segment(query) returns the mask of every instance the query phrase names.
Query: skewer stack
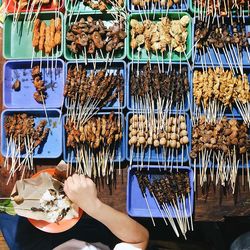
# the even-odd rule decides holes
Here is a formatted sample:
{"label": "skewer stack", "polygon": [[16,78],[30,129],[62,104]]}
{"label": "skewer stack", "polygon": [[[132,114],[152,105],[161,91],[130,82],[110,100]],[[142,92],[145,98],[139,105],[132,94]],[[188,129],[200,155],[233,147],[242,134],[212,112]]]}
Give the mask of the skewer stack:
{"label": "skewer stack", "polygon": [[202,20],[196,20],[195,25],[195,35],[194,39],[195,43],[195,50],[193,54],[193,59],[196,64],[197,60],[202,66],[203,70],[206,70],[207,65],[220,65],[221,69],[225,66],[229,67],[234,73],[239,73],[243,75],[243,69],[245,65],[250,63],[249,45],[249,33],[246,29],[247,25],[249,25],[249,18],[245,21],[241,18],[235,18],[230,19],[226,18],[225,23],[223,24],[218,24],[214,22],[208,23]]}
{"label": "skewer stack", "polygon": [[[130,166],[133,160],[137,159],[138,169],[140,160],[140,169],[142,169],[145,161],[149,163],[152,162],[158,162],[160,168],[160,162],[165,162],[164,168],[169,167],[172,169],[174,161],[181,162],[182,167],[185,160],[184,159],[184,153],[188,151],[188,145],[189,141],[186,120],[185,116],[182,115],[166,117],[163,117],[158,113],[156,117],[153,112],[153,115],[143,114],[138,115],[136,114],[132,115],[132,117],[128,116],[129,122],[129,138],[128,142],[130,149],[129,148]],[[147,153],[147,156],[144,154]],[[134,159],[134,155],[136,156]]]}
{"label": "skewer stack", "polygon": [[232,193],[234,193],[239,165],[243,168],[247,168],[247,179],[250,186],[249,167],[249,149],[250,151],[249,131],[246,125],[241,121],[234,119],[228,119],[224,117],[212,124],[210,123],[206,123],[206,118],[202,116],[198,119],[198,123],[193,127],[192,140],[192,149],[190,155],[194,162],[194,170],[198,166],[200,170],[200,185],[203,186],[203,182],[207,182],[207,172],[210,172],[212,181],[214,181],[214,174],[216,186],[219,182],[223,187],[227,184],[231,185]]}
{"label": "skewer stack", "polygon": [[249,1],[245,0],[227,0],[223,1],[215,0],[211,1],[201,0],[192,0],[192,7],[193,5],[195,15],[201,20],[206,20],[214,19],[220,17],[231,17],[236,15],[236,16],[245,18],[245,16],[249,16],[250,10],[250,5]]}
{"label": "skewer stack", "polygon": [[[124,0],[101,0],[97,2],[92,0],[81,0],[83,1],[77,0],[69,0],[67,6],[69,9],[70,13],[76,12],[80,11],[81,8],[83,8],[83,10],[88,9],[85,7],[89,7],[92,10],[98,10],[102,12],[106,12],[110,13],[110,11],[114,11],[122,12],[124,8]],[[83,5],[82,7],[80,6]]]}
{"label": "skewer stack", "polygon": [[189,86],[188,71],[187,66],[183,65],[178,69],[176,69],[176,66],[171,70],[159,72],[157,65],[152,65],[151,66],[149,62],[136,72],[133,69],[134,64],[131,64],[132,69],[130,81],[131,108],[136,110],[150,113],[157,109],[157,110],[168,115],[168,112],[172,110],[177,110],[181,112],[187,109],[190,102],[190,95]]}
{"label": "skewer stack", "polygon": [[[66,32],[66,36],[67,48],[72,55],[76,62],[76,65],[79,57],[84,59],[86,65],[88,58],[93,59],[94,70],[95,68],[96,60],[99,59],[106,60],[106,66],[109,60],[112,62],[115,55],[117,51],[121,51],[125,46],[124,42],[127,35],[125,29],[125,21],[124,17],[119,15],[116,19],[111,22],[104,23],[102,19],[94,20],[92,16],[87,16],[87,18],[81,17],[78,22],[78,16],[76,16],[74,22],[71,22],[71,19],[68,20],[69,24]],[[109,23],[109,27],[107,26]]]}
{"label": "skewer stack", "polygon": [[187,60],[188,56],[187,55],[187,48],[188,30],[187,28],[190,23],[190,17],[187,15],[183,15],[182,17],[176,20],[171,20],[170,18],[166,17],[159,18],[156,22],[151,20],[152,16],[151,15],[149,20],[147,17],[144,21],[141,15],[141,22],[133,18],[130,19],[130,49],[132,56],[132,64],[135,58],[137,60],[138,64],[142,54],[147,54],[147,60],[152,61],[151,56],[154,55],[156,60],[158,64],[159,70],[161,73],[160,60],[162,65],[166,58],[170,61],[170,65],[172,60],[173,54],[177,53],[181,58],[183,54]]}
{"label": "skewer stack", "polygon": [[132,0],[131,3],[132,7],[131,8],[133,12],[138,11],[139,13],[143,13],[145,16],[150,11],[154,13],[157,11],[165,12],[166,10],[166,14],[164,13],[166,15],[168,14],[169,10],[182,11],[180,12],[188,10],[187,9],[187,1],[185,0],[173,0],[175,1],[169,0],[160,0],[162,1],[155,0],[149,1],[151,0],[140,0],[142,1],[136,0]]}
{"label": "skewer stack", "polygon": [[36,16],[42,11],[46,10],[53,11],[59,10],[61,7],[61,1],[53,0],[9,0],[6,7],[6,12],[13,13],[14,17],[15,24],[18,20],[21,13],[25,13],[25,19],[29,22],[34,21],[34,19],[32,19],[32,15],[36,12]]}
{"label": "skewer stack", "polygon": [[108,183],[110,175],[113,180],[114,162],[118,157],[118,153],[121,149],[122,131],[121,122],[118,117],[113,111],[108,115],[99,115],[91,118],[85,123],[80,122],[66,117],[66,122],[64,126],[66,131],[68,154],[68,162],[70,162],[69,170],[69,174],[72,174],[72,165],[73,157],[75,157],[76,167],[76,172],[80,174],[84,174],[95,179],[97,178],[106,177]]}
{"label": "skewer stack", "polygon": [[[34,116],[29,116],[24,113],[22,114],[17,114],[6,116],[4,123],[4,127],[6,135],[7,147],[6,152],[6,157],[4,165],[9,171],[9,179],[14,176],[15,173],[22,170],[22,178],[24,175],[26,170],[32,171],[34,170],[33,161],[33,154],[35,149],[42,144],[45,143],[50,129],[46,127],[47,123],[47,120],[41,120],[38,124],[36,128],[35,125]],[[9,170],[8,159],[11,158],[11,166]],[[21,156],[22,158],[24,153],[24,158],[21,162]]]}
{"label": "skewer stack", "polygon": [[[248,127],[250,126],[250,105],[249,107],[250,99],[250,91],[248,77],[245,73],[243,76],[239,75],[234,75],[234,72],[231,70],[224,70],[219,67],[214,68],[216,69],[208,68],[207,67],[206,71],[198,70],[194,70],[193,77],[193,85],[194,107],[194,117],[198,119],[204,113],[207,123],[216,123],[217,119],[221,119],[224,115],[226,110],[230,110],[233,114],[233,108],[237,107],[241,115]],[[194,125],[198,120],[194,121]]]}
{"label": "skewer stack", "polygon": [[[165,172],[160,174],[160,176],[154,173],[154,174],[148,171],[135,171],[134,175],[136,176],[141,193],[145,201],[146,206],[154,226],[155,226],[155,222],[152,213],[152,207],[149,205],[155,205],[164,220],[165,223],[168,227],[168,224],[164,217],[166,217],[173,229],[178,238],[181,233],[186,240],[186,234],[189,230],[193,230],[192,212],[191,197],[190,193],[191,191],[190,182],[188,172],[184,171],[178,172]],[[152,177],[150,181],[149,175]],[[177,222],[178,228],[176,225]]]}

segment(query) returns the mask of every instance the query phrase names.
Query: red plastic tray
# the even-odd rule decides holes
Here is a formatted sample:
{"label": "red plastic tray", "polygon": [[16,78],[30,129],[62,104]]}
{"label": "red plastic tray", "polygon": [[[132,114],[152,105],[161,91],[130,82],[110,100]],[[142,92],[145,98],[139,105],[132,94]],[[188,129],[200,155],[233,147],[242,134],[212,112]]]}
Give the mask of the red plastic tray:
{"label": "red plastic tray", "polygon": [[[58,10],[58,8],[53,2],[53,0],[51,0],[51,2],[50,3],[45,5],[43,4],[40,10],[41,11],[54,11]],[[15,1],[13,0],[5,0],[6,4],[5,6],[8,6],[7,11],[8,13],[12,13],[16,12],[17,8],[17,5],[15,10]],[[62,11],[63,9],[64,4],[64,0],[60,0],[56,1],[59,3],[59,1],[60,1],[60,6],[59,10]],[[38,8],[38,5],[36,5],[33,10],[33,12],[36,12]],[[26,10],[27,6],[20,11],[22,12],[26,12]],[[30,0],[29,8],[30,10],[30,8],[32,1]]]}

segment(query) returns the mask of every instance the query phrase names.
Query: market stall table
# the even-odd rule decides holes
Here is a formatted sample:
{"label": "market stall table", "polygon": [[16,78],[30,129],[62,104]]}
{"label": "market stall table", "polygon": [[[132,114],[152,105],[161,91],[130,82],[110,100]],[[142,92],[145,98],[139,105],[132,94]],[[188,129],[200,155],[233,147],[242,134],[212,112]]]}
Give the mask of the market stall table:
{"label": "market stall table", "polygon": [[[245,171],[245,182],[242,186],[242,178],[241,174],[238,175],[238,179],[234,196],[229,192],[227,193],[221,186],[214,187],[212,183],[207,190],[205,187],[203,191],[197,183],[197,190],[195,195],[194,218],[195,221],[223,221],[223,218],[227,216],[243,216],[250,215],[250,203],[249,190]],[[101,200],[114,208],[124,212],[126,211],[126,202],[127,162],[122,167],[121,175],[116,174],[116,181],[110,189],[105,183],[98,184],[98,187]],[[15,182],[14,178],[7,186],[8,175],[7,171],[3,167],[4,160],[2,156],[0,158],[0,197],[4,197],[9,196]],[[59,163],[60,159],[56,160],[35,160],[35,167],[39,170],[55,166]],[[2,54],[2,28],[0,31],[0,52],[1,56],[0,61],[0,82],[1,84],[0,88],[2,91],[2,72],[4,61]],[[0,107],[3,111],[2,100],[2,92],[0,95]],[[199,180],[199,174],[196,179]]]}

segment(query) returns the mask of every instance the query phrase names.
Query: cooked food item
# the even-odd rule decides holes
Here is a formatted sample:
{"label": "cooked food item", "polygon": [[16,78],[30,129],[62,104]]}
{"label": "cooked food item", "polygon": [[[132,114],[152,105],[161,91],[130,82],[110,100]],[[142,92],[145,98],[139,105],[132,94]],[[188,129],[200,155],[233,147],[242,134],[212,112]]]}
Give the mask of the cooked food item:
{"label": "cooked food item", "polygon": [[102,20],[94,20],[92,17],[88,16],[86,20],[82,18],[78,21],[70,25],[67,31],[66,36],[67,47],[73,54],[80,55],[80,54],[85,56],[90,55],[95,55],[97,50],[104,50],[105,52],[109,52],[116,51],[124,47],[124,41],[126,37],[125,26],[125,22],[124,18],[119,18],[119,20],[114,20],[113,22],[114,24],[108,28],[103,22]]}
{"label": "cooked food item", "polygon": [[130,29],[131,39],[131,44],[132,52],[133,54],[136,48],[139,52],[141,48],[145,48],[148,53],[153,52],[157,54],[158,52],[163,53],[167,50],[174,51],[181,53],[184,53],[186,50],[186,45],[188,34],[187,28],[190,21],[190,16],[185,15],[178,20],[171,20],[167,17],[162,17],[159,21],[155,22],[148,19],[141,22],[135,19],[130,19],[130,23],[131,31]]}
{"label": "cooked food item", "polygon": [[71,202],[65,194],[64,192],[60,192],[60,194],[58,191],[54,189],[48,189],[43,195],[40,200],[40,207],[47,216],[52,222],[58,222],[62,220],[67,214],[71,207]]}
{"label": "cooked food item", "polygon": [[32,69],[32,73],[33,83],[36,90],[36,91],[33,96],[35,100],[39,103],[44,104],[45,102],[46,97],[47,99],[46,87],[43,80],[42,81],[42,76],[40,66],[34,66]]}
{"label": "cooked food item", "polygon": [[49,56],[52,52],[55,53],[54,49],[58,48],[58,47],[61,43],[61,19],[59,18],[54,19],[52,18],[49,25],[37,18],[34,22],[33,34],[32,45],[35,50],[38,50],[43,52],[47,55]]}
{"label": "cooked food item", "polygon": [[119,95],[119,100],[122,107],[124,100],[124,92],[123,94],[124,82],[123,75],[121,74],[119,69],[111,73],[106,70],[92,71],[88,73],[87,70],[80,65],[79,67],[70,68],[68,69],[67,78],[64,90],[64,96],[68,98],[73,101],[79,101],[80,104],[84,104],[91,98],[93,102],[98,102],[98,107],[102,108],[104,106],[117,100]]}
{"label": "cooked food item", "polygon": [[21,87],[21,83],[18,79],[13,83],[12,88],[14,91],[20,91]]}

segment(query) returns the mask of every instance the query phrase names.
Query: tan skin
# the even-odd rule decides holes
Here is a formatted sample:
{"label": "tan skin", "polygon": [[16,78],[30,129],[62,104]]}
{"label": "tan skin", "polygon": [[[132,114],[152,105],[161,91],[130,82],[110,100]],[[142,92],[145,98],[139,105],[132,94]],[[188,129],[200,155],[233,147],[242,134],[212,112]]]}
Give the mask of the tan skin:
{"label": "tan skin", "polygon": [[64,186],[64,190],[69,199],[80,207],[84,211],[89,215],[95,219],[99,221],[109,228],[110,231],[123,242],[128,243],[133,246],[143,250],[146,249],[148,243],[149,235],[148,231],[141,225],[127,215],[114,209],[107,205],[101,202],[97,196],[97,191],[95,183],[89,178],[82,175],[78,175],[74,174],[73,176],[68,178],[65,182]]}

